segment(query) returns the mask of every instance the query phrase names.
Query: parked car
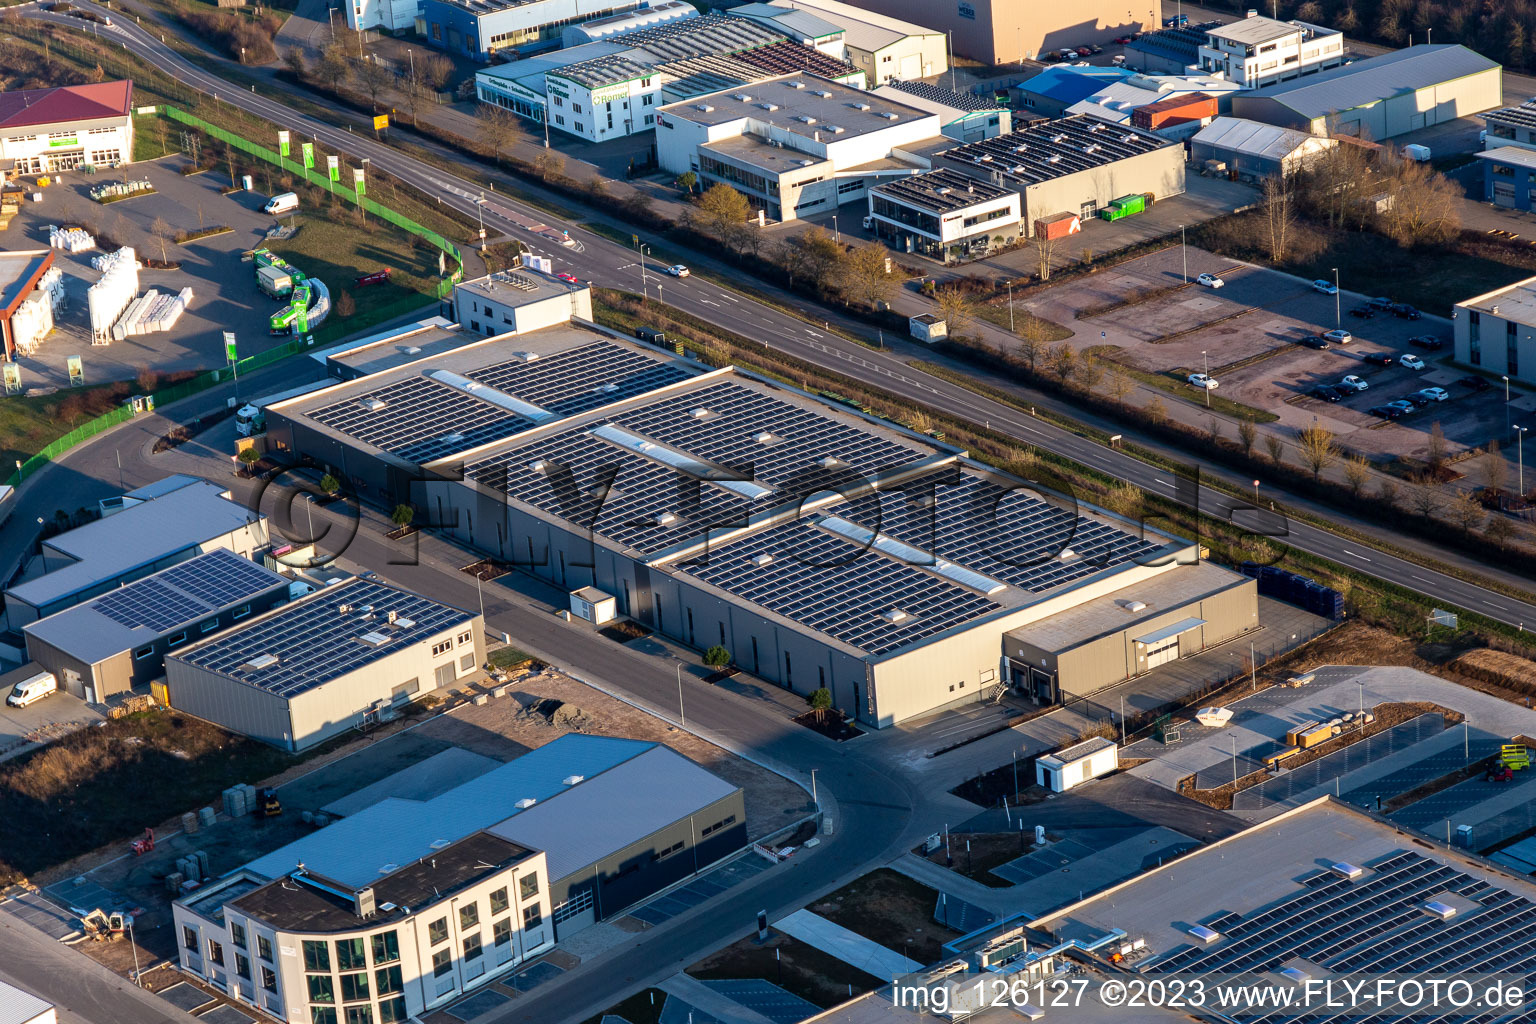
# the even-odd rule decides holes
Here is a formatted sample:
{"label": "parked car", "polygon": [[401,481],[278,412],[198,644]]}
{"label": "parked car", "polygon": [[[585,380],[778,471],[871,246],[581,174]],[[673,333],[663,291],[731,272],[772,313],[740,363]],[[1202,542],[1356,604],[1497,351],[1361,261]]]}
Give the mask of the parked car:
{"label": "parked car", "polygon": [[1403,411],[1390,405],[1379,405],[1369,409],[1368,413],[1384,419],[1394,419],[1399,418]]}
{"label": "parked car", "polygon": [[1424,370],[1426,365],[1422,359],[1412,354],[1405,354],[1400,357],[1398,361],[1400,366],[1413,370]]}
{"label": "parked car", "polygon": [[1391,309],[1395,302],[1389,298],[1377,296],[1368,300],[1368,305],[1380,310],[1387,311]]}
{"label": "parked car", "polygon": [[1207,390],[1217,389],[1219,381],[1205,373],[1197,373],[1188,374],[1187,380],[1190,385]]}
{"label": "parked car", "polygon": [[1213,288],[1220,288],[1224,286],[1224,281],[1218,276],[1208,273],[1202,273],[1197,278],[1197,283],[1203,286]]}
{"label": "parked car", "polygon": [[1405,396],[1401,401],[1408,403],[1415,409],[1422,408],[1431,404],[1434,400],[1427,395],[1421,392],[1414,392]]}
{"label": "parked car", "polygon": [[1457,380],[1456,383],[1469,388],[1475,392],[1479,392],[1487,390],[1493,386],[1490,381],[1482,377],[1474,375],[1469,375]]}
{"label": "parked car", "polygon": [[1321,336],[1307,335],[1299,339],[1299,343],[1307,347],[1320,350],[1329,348],[1329,342],[1327,338]]}
{"label": "parked car", "polygon": [[1102,46],[1095,44],[1089,44],[1089,48],[1092,54],[1097,55],[1102,53]]}
{"label": "parked car", "polygon": [[1438,351],[1443,349],[1444,345],[1444,341],[1440,338],[1430,335],[1413,336],[1409,340],[1409,345],[1432,351]]}
{"label": "parked car", "polygon": [[1338,293],[1338,289],[1332,282],[1325,280],[1319,279],[1312,282],[1312,288],[1316,291],[1328,295],[1334,295]]}
{"label": "parked car", "polygon": [[1354,307],[1348,311],[1351,316],[1363,319],[1370,319],[1374,317],[1376,312],[1374,308],[1367,304]]}
{"label": "parked car", "polygon": [[1442,402],[1448,400],[1450,396],[1449,392],[1443,388],[1437,387],[1426,387],[1417,392],[1417,394],[1425,397],[1429,400],[1435,402]]}
{"label": "parked car", "polygon": [[1335,329],[1326,332],[1321,336],[1332,342],[1343,344],[1347,344],[1352,341],[1352,335],[1349,331],[1341,329]]}
{"label": "parked car", "polygon": [[1422,314],[1414,307],[1408,304],[1400,303],[1395,303],[1391,305],[1390,310],[1394,316],[1403,319],[1414,321],[1421,319]]}
{"label": "parked car", "polygon": [[690,276],[690,271],[688,267],[684,265],[678,264],[665,268],[665,272],[673,277],[684,278]]}
{"label": "parked car", "polygon": [[581,284],[578,278],[568,273],[560,273],[555,275],[560,279],[569,283],[576,284]]}
{"label": "parked car", "polygon": [[1394,366],[1398,364],[1398,357],[1392,353],[1381,352],[1383,353],[1368,353],[1363,356],[1363,361],[1370,364],[1385,366]]}
{"label": "parked car", "polygon": [[1118,37],[1113,41],[1118,45],[1126,45],[1133,41],[1132,37],[1128,35],[1124,36]]}
{"label": "parked car", "polygon": [[1086,58],[1093,54],[1093,50],[1087,46],[1078,46],[1075,51],[1078,56]]}
{"label": "parked car", "polygon": [[1369,382],[1357,375],[1347,375],[1335,386],[1346,388],[1353,392],[1359,392],[1369,389]]}
{"label": "parked car", "polygon": [[1342,396],[1339,390],[1332,386],[1325,384],[1318,384],[1309,389],[1308,394],[1315,397],[1332,402],[1338,402]]}
{"label": "parked car", "polygon": [[1398,400],[1388,403],[1387,407],[1398,410],[1400,414],[1405,414],[1413,412],[1416,407],[1412,402],[1405,400]]}
{"label": "parked car", "polygon": [[1115,65],[1123,65],[1126,61],[1126,56],[1123,54],[1117,54],[1112,57],[1111,63]]}

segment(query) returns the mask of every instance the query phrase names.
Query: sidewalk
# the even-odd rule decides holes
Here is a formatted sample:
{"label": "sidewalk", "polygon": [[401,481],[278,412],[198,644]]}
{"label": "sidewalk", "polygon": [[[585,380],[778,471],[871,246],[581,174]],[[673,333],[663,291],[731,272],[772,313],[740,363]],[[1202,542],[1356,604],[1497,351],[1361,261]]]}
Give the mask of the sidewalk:
{"label": "sidewalk", "polygon": [[[706,985],[681,971],[659,983],[656,987],[694,1008],[710,1015],[727,1024],[775,1024],[769,1019]],[[667,1016],[675,1020],[680,1019],[674,1012]]]}
{"label": "sidewalk", "polygon": [[878,978],[894,977],[921,969],[921,965],[905,956],[816,914],[808,909],[802,909],[773,923],[774,928],[806,943]]}

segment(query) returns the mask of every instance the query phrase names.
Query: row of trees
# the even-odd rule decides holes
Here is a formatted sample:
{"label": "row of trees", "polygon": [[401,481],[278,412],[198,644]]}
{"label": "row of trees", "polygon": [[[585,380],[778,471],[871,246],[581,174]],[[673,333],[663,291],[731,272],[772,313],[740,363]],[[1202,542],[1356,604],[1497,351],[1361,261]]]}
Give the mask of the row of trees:
{"label": "row of trees", "polygon": [[[1536,65],[1536,55],[1532,48],[1536,40],[1536,6],[1528,0],[1503,0],[1497,4],[1481,0],[1279,0],[1274,11],[1283,19],[1293,18],[1332,26],[1352,36],[1399,46],[1412,42],[1461,43],[1515,69],[1529,69]],[[1247,8],[1246,0],[1234,0],[1226,5],[1236,11]]]}
{"label": "row of trees", "polygon": [[312,68],[299,47],[289,48],[282,57],[287,68],[299,81],[318,81],[337,94],[345,87],[354,88],[367,97],[376,112],[392,94],[398,94],[414,125],[421,106],[443,91],[453,74],[453,62],[441,54],[425,54],[399,70],[373,53],[354,52],[340,39],[326,45]]}

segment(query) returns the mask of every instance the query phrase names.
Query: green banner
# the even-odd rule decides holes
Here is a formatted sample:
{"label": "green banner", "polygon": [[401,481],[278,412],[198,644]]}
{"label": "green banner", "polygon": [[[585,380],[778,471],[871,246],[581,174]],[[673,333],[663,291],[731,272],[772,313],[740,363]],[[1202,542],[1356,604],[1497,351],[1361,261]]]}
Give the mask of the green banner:
{"label": "green banner", "polygon": [[232,364],[238,362],[238,354],[237,350],[236,337],[233,332],[223,332],[223,338],[226,351],[226,358],[227,362]]}
{"label": "green banner", "polygon": [[314,148],[312,143],[303,143],[301,147],[302,155],[303,165],[306,170],[314,168]]}
{"label": "green banner", "polygon": [[283,130],[278,133],[279,149],[280,158],[286,158],[290,156],[291,134],[289,130]]}
{"label": "green banner", "polygon": [[327,157],[327,163],[328,175],[331,182],[339,182],[340,178],[340,174],[339,157],[333,155]]}
{"label": "green banner", "polygon": [[83,385],[83,371],[82,358],[77,355],[67,357],[67,367],[71,387],[77,387]]}
{"label": "green banner", "polygon": [[357,196],[361,197],[366,194],[366,188],[364,172],[363,168],[353,168],[353,174],[354,190]]}

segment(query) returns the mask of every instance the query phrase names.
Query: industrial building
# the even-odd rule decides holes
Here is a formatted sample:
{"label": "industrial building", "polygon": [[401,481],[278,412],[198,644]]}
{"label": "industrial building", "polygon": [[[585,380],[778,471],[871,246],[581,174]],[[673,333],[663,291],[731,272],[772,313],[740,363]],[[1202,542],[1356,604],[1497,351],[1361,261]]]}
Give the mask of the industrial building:
{"label": "industrial building", "polygon": [[0,360],[16,361],[18,355],[30,353],[53,326],[52,304],[48,296],[39,289],[39,285],[54,265],[55,253],[53,249],[0,252]]}
{"label": "industrial building", "polygon": [[13,160],[15,174],[43,174],[88,166],[108,168],[133,161],[132,82],[121,80],[0,93],[0,160]]}
{"label": "industrial building", "polygon": [[1018,192],[974,179],[945,167],[925,174],[901,178],[872,187],[868,197],[870,223],[877,238],[896,251],[914,252],[948,261],[988,251],[999,238],[1002,244],[1013,243],[1021,233],[1021,201]]}
{"label": "industrial building", "polygon": [[167,654],[166,681],[171,706],[288,751],[299,752],[338,734],[371,723],[430,692],[453,688],[460,681],[477,675],[485,661],[481,617],[377,581],[356,577],[322,589]]}
{"label": "industrial building", "polygon": [[1261,16],[1251,9],[1245,19],[1207,29],[1205,41],[1198,47],[1196,63],[1200,71],[1233,82],[1245,89],[1259,89],[1341,66],[1345,58],[1343,34],[1337,30],[1297,20],[1281,21]]}
{"label": "industrial building", "polygon": [[1502,102],[1502,68],[1495,62],[1463,46],[1452,44],[1416,45],[1264,89],[1236,94],[1232,99],[1231,115],[1323,136],[1341,135],[1379,141],[1499,107]]}
{"label": "industrial building", "polygon": [[[637,0],[420,0],[419,12],[415,20],[417,30],[432,46],[459,55],[483,61],[504,50],[536,51],[559,47],[565,27],[639,7]],[[394,0],[374,0],[384,4]]]}
{"label": "industrial building", "polygon": [[461,327],[476,335],[488,337],[510,333],[526,333],[575,319],[592,320],[591,286],[562,279],[550,273],[524,267],[516,270],[501,271],[463,282],[455,286],[452,299],[455,318]]}
{"label": "industrial building", "polygon": [[1187,139],[1220,115],[1223,106],[1230,106],[1230,97],[1240,89],[1235,84],[1204,75],[1149,75],[1137,74],[1109,84],[1066,108],[1066,114],[1085,114],[1107,122],[1130,125],[1172,139]]}
{"label": "industrial building", "polygon": [[590,587],[615,598],[618,612],[693,647],[724,646],[741,668],[802,695],[828,687],[838,709],[880,728],[946,707],[991,699],[1009,686],[1045,703],[1083,694],[1238,637],[1258,623],[1255,584],[1199,559],[1195,546],[1030,488],[927,438],[728,368],[711,370],[576,322],[466,346],[268,406],[268,438],[274,447],[317,459],[385,508],[406,500],[455,539],[572,592]]}
{"label": "industrial building", "polygon": [[919,22],[904,21],[891,15],[884,5],[877,11],[869,7],[832,0],[770,0],[729,9],[727,13],[777,27],[794,39],[797,24],[802,32],[810,29],[824,35],[801,20],[808,14],[842,31],[840,56],[864,72],[870,88],[895,80],[916,80],[942,74],[950,68],[945,34]]}
{"label": "industrial building", "polygon": [[295,1024],[330,1018],[325,1011],[344,1010],[348,1020],[398,1022],[419,1017],[549,951],[560,940],[714,864],[747,843],[743,792],[666,747],[636,740],[569,734],[427,799],[390,796],[219,878],[172,904],[182,967],[239,1001]]}
{"label": "industrial building", "polygon": [[847,60],[846,41],[847,30],[804,8],[776,6],[770,3],[752,2],[729,8],[723,12],[733,17],[746,18],[777,32],[796,42],[816,49],[840,60]]}
{"label": "industrial building", "polygon": [[1136,74],[1128,69],[1110,66],[1077,67],[1062,65],[1055,65],[1046,68],[1038,74],[1009,89],[1016,98],[1018,108],[1041,117],[1065,117],[1069,107],[1099,93],[1110,85],[1132,78]]}
{"label": "industrial building", "polygon": [[[1326,796],[1282,812],[1258,825],[1195,850],[1030,923],[1031,928],[1084,948],[1131,948],[1135,974],[1152,982],[1170,975],[1247,975],[1298,986],[1331,978],[1368,974],[1379,978],[1480,977],[1521,974],[1529,968],[1530,944],[1522,940],[1536,919],[1536,885],[1531,878],[1412,834],[1396,824]],[[1463,1013],[1430,995],[1414,1005],[1425,1018]]]}
{"label": "industrial building", "polygon": [[1063,792],[1118,769],[1118,746],[1113,740],[1102,737],[1095,737],[1061,750],[1035,758],[1036,784],[1053,792]]}
{"label": "industrial building", "polygon": [[940,131],[946,137],[963,143],[977,141],[1010,132],[1013,127],[1011,110],[996,100],[995,94],[978,95],[961,93],[925,82],[907,82],[899,80],[874,88],[875,94],[936,114],[939,118]]}
{"label": "industrial building", "polygon": [[8,629],[19,632],[27,624],[203,553],[222,548],[249,559],[268,543],[267,519],[234,500],[227,489],[189,476],[173,476],[115,499],[106,517],[41,541],[41,553],[28,562],[18,580],[4,592]]}
{"label": "industrial building", "polygon": [[1452,321],[1455,359],[1459,363],[1536,385],[1536,277],[1532,277],[1455,304]]}
{"label": "industrial building", "polygon": [[1536,209],[1536,148],[1513,145],[1504,145],[1475,154],[1483,163],[1483,201],[1506,208],[1524,210]]}
{"label": "industrial building", "polygon": [[[953,54],[988,64],[1018,63],[1052,50],[1094,43],[1106,44],[1118,37],[1157,27],[1160,6],[1132,9],[1103,0],[1089,0],[1066,7],[1055,4],[1014,0],[959,0],[953,5],[937,5],[921,0],[858,0],[851,6],[924,25],[941,36],[950,35]],[[798,6],[809,6],[819,12],[829,0],[793,1]]]}
{"label": "industrial building", "polygon": [[57,1024],[57,1012],[54,1005],[24,990],[0,981],[0,1020],[7,1024]]}
{"label": "industrial building", "polygon": [[894,154],[903,147],[940,137],[940,116],[909,104],[808,75],[784,75],[745,88],[714,93],[663,107],[657,120],[657,148],[660,165],[674,174],[696,172],[704,188],[720,181],[737,189],[768,219],[787,222],[809,214],[832,213],[840,204],[864,200],[869,186],[923,168]]}
{"label": "industrial building", "polygon": [[163,677],[166,652],[188,644],[289,599],[291,580],[221,547],[132,582],[23,627],[28,657],[55,675],[63,689],[93,704]]}
{"label": "industrial building", "polygon": [[1338,145],[1337,141],[1299,131],[1232,117],[1218,117],[1192,137],[1190,145],[1190,161],[1203,166],[1213,161],[1220,167],[1211,166],[1211,171],[1234,175],[1243,180],[1257,180],[1274,176],[1286,177],[1302,170]]}
{"label": "industrial building", "polygon": [[1166,28],[1146,33],[1124,46],[1125,64],[1127,68],[1148,74],[1184,75],[1198,65],[1199,51],[1208,41],[1206,32],[1221,22],[1204,22],[1196,24]]}
{"label": "industrial building", "polygon": [[812,74],[863,89],[866,75],[838,56],[787,38],[782,31],[750,20],[714,14],[695,18],[674,18],[622,26],[594,41],[479,71],[475,78],[478,99],[498,105],[536,122],[590,141],[604,141],[653,130],[658,107],[712,92],[752,84],[788,73]]}
{"label": "industrial building", "polygon": [[1033,235],[1035,223],[1060,213],[1075,214],[1085,221],[1115,198],[1137,194],[1150,195],[1154,201],[1185,191],[1185,157],[1180,143],[1136,128],[1108,123],[1082,114],[1031,125],[1006,135],[939,152],[934,158],[935,166],[950,167],[976,179],[1018,190],[1023,198],[1021,213],[1027,235]]}
{"label": "industrial building", "polygon": [[614,38],[635,30],[699,17],[699,9],[684,0],[661,0],[661,2],[644,4],[632,10],[566,27],[562,34],[562,46],[569,47]]}
{"label": "industrial building", "polygon": [[1491,149],[1511,146],[1536,150],[1536,101],[1528,101],[1520,105],[1491,111],[1483,115],[1486,128],[1485,147]]}

